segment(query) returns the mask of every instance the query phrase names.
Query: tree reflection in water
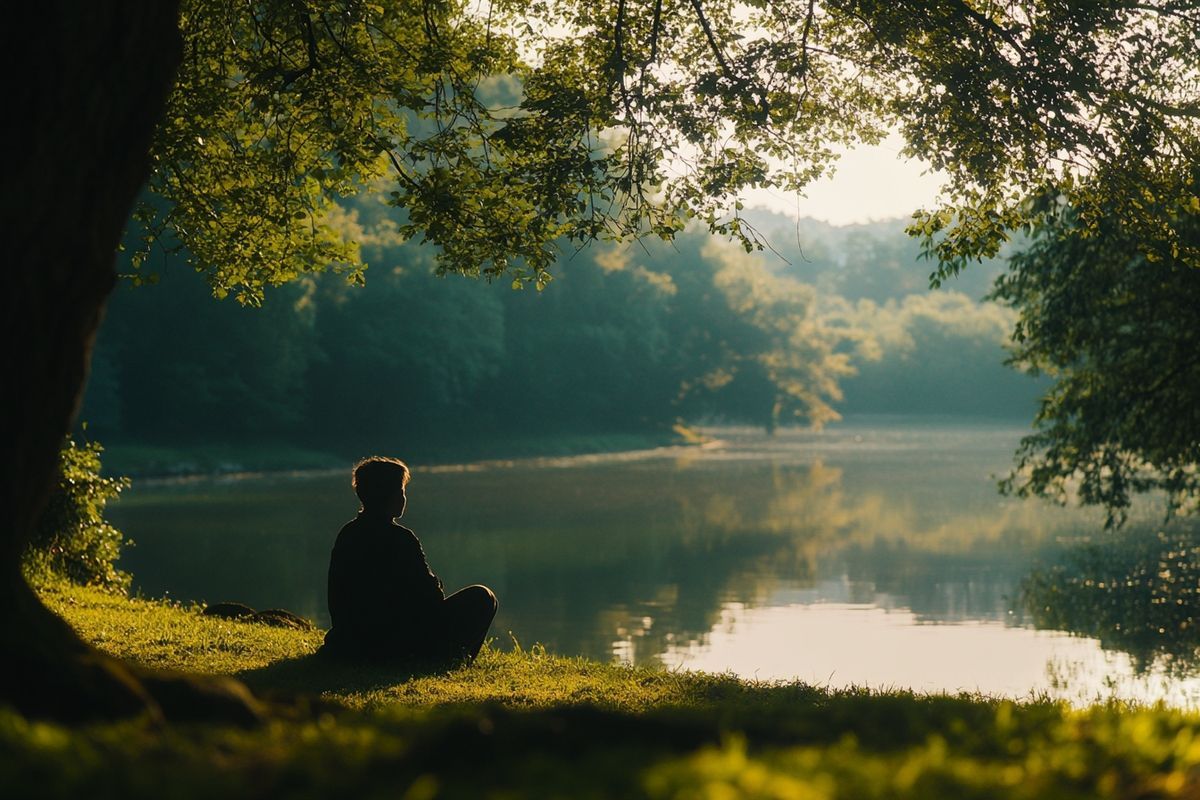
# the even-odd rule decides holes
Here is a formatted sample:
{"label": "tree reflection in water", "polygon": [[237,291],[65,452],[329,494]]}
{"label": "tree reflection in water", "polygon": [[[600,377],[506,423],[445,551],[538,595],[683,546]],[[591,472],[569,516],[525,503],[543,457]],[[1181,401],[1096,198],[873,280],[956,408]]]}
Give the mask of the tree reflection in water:
{"label": "tree reflection in water", "polygon": [[[870,475],[858,464],[848,471],[825,463],[728,465],[680,460],[671,470],[591,472],[592,493],[574,494],[558,483],[579,481],[568,473],[542,475],[541,529],[522,528],[492,539],[505,548],[488,559],[506,564],[504,574],[488,579],[503,589],[502,619],[525,644],[536,640],[556,651],[649,664],[670,650],[705,643],[730,603],[745,611],[782,602],[847,602],[910,609],[920,622],[1016,621],[1008,615],[1014,588],[1028,571],[1030,559],[1057,530],[1039,507],[1016,503],[997,504],[991,482],[980,480],[981,504],[976,508],[953,478],[938,484],[951,501],[935,508],[913,495],[912,483],[929,477],[928,470],[904,470],[872,462]],[[454,542],[443,539],[449,553],[484,555],[473,532]],[[488,567],[483,558],[462,574],[483,574]],[[823,597],[831,584],[838,597]]]}
{"label": "tree reflection in water", "polygon": [[[503,647],[510,630],[524,647],[540,642],[554,652],[647,663],[679,647],[703,646],[716,626],[727,625],[725,610],[831,602],[910,610],[917,624],[1016,622],[1010,598],[1034,559],[1062,533],[1092,524],[1057,509],[998,498],[991,478],[1012,451],[1010,438],[973,429],[854,428],[825,438],[787,430],[773,437],[723,430],[730,440],[720,449],[685,448],[662,455],[614,455],[422,469],[415,479],[405,522],[420,534],[433,566],[451,588],[481,581],[498,591],[502,605],[493,630]],[[233,599],[258,607],[283,606],[326,624],[324,589],[331,540],[355,505],[343,474],[137,485],[114,511],[114,521],[140,545],[127,551],[121,563],[146,595],[215,601]]]}
{"label": "tree reflection in water", "polygon": [[1161,528],[1141,527],[1115,533],[1103,533],[1081,540],[1066,549],[1054,562],[1033,570],[1021,583],[1021,601],[1037,628],[1060,630],[1097,639],[1103,648],[1128,653],[1139,675],[1157,667],[1177,677],[1200,674],[1200,525],[1193,521]]}

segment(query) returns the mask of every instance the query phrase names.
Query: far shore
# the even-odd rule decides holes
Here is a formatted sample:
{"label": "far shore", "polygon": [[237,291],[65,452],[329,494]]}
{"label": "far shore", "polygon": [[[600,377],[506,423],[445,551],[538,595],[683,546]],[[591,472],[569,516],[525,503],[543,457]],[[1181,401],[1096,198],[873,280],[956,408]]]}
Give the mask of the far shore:
{"label": "far shore", "polygon": [[[219,478],[231,480],[270,475],[308,475],[344,471],[359,458],[373,453],[346,454],[320,447],[310,447],[288,442],[230,442],[168,443],[108,442],[99,437],[104,447],[104,473],[157,482]],[[678,447],[715,446],[724,431],[763,430],[750,425],[676,425],[667,430],[556,434],[494,438],[486,441],[453,442],[439,447],[382,445],[373,452],[398,454],[412,464],[436,471],[453,471],[494,468],[514,463],[593,455],[632,454]],[[1025,418],[970,417],[941,415],[864,414],[849,416],[827,426],[827,430],[866,428],[978,428],[1011,430],[1018,435],[1030,429]],[[804,426],[789,426],[779,431],[812,431]]]}
{"label": "far shore", "polygon": [[[222,443],[178,444],[104,443],[104,473],[155,482],[200,480],[216,478],[232,480],[269,475],[309,475],[344,471],[364,454],[351,456],[317,448],[307,448],[285,443]],[[566,435],[510,439],[433,449],[423,448],[396,449],[408,462],[436,471],[453,471],[501,466],[514,462],[600,454],[631,453],[708,444],[712,439],[692,429],[678,426],[668,431]],[[391,452],[390,448],[381,448],[379,452]]]}

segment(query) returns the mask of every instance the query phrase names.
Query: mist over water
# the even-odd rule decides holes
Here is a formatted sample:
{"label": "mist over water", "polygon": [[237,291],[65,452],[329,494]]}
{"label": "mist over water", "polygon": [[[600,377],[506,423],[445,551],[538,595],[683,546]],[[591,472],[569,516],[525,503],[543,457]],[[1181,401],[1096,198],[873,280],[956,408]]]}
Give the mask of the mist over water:
{"label": "mist over water", "polygon": [[[1170,646],[1091,631],[1077,620],[1098,618],[1088,604],[1113,600],[1073,589],[1097,584],[1084,574],[1095,561],[1071,560],[1081,546],[1103,546],[1100,515],[1001,497],[994,488],[1023,430],[1009,425],[943,424],[876,418],[831,427],[821,433],[785,428],[772,437],[750,428],[709,429],[712,444],[629,453],[430,467],[415,463],[404,524],[416,531],[448,592],[477,581],[493,587],[501,601],[493,633],[498,646],[543,644],[552,652],[627,662],[734,672],[750,678],[797,678],[819,684],[911,687],[922,691],[980,691],[1016,696],[1042,692],[1077,700],[1116,696],[1191,704],[1200,693],[1193,668],[1195,645],[1185,632],[1190,615],[1162,625]],[[146,595],[288,608],[328,625],[324,594],[329,551],[338,530],[358,510],[345,470],[331,473],[137,483],[113,510],[112,520],[136,542],[120,562]],[[1151,525],[1158,510],[1147,507],[1130,528]]]}

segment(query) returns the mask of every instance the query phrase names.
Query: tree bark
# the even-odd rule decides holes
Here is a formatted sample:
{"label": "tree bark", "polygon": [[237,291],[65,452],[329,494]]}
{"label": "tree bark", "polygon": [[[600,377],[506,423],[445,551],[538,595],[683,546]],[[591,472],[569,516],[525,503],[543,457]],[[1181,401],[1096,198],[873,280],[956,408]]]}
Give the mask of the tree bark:
{"label": "tree bark", "polygon": [[140,0],[82,3],[65,0],[43,0],[24,4],[6,14],[7,41],[3,52],[9,91],[4,129],[3,218],[9,243],[6,291],[0,294],[2,344],[0,411],[8,432],[0,464],[0,666],[0,699],[31,715],[69,719],[164,711],[156,693],[175,699],[177,692],[159,690],[169,681],[107,656],[82,641],[67,624],[46,609],[21,577],[20,560],[56,477],[57,454],[77,411],[86,378],[93,340],[115,280],[115,255],[136,194],[149,175],[151,138],[164,108],[182,54],[177,0]]}

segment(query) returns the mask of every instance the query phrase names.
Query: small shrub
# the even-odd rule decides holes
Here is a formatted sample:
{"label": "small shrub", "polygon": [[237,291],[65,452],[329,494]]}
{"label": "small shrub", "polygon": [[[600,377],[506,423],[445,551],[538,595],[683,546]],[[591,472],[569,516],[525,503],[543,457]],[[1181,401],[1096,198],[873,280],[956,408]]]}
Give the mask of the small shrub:
{"label": "small shrub", "polygon": [[128,588],[130,576],[114,567],[125,541],[122,533],[104,519],[105,506],[130,484],[127,478],[107,478],[100,475],[102,446],[95,442],[77,443],[68,436],[60,453],[57,483],[37,524],[33,539],[25,554],[24,565],[27,577],[34,581],[52,574],[59,575],[75,583],[123,590]]}

